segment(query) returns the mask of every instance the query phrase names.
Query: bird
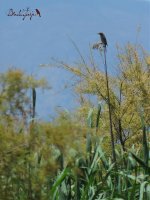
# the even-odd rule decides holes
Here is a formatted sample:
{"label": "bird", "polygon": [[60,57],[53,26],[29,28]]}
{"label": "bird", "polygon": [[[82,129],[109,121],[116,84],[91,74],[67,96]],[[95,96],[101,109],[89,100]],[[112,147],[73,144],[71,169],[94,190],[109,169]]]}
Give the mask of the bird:
{"label": "bird", "polygon": [[40,18],[41,16],[40,11],[37,9],[35,9],[37,14],[37,16],[38,14]]}
{"label": "bird", "polygon": [[104,34],[105,33],[100,32],[100,33],[97,34],[100,35],[101,41],[105,48],[107,47],[105,46],[108,46],[106,38]]}

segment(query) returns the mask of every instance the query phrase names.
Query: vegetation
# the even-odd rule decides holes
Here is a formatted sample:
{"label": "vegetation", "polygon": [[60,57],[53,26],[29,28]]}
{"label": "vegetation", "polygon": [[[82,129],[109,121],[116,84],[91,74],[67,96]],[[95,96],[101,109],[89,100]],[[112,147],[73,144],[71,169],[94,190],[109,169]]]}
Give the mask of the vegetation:
{"label": "vegetation", "polygon": [[[36,120],[36,92],[38,88],[48,88],[47,82],[43,79],[37,80],[33,77],[25,75],[25,73],[16,69],[11,69],[7,72],[0,75],[0,200],[78,200],[118,200],[150,200],[150,153],[149,148],[150,144],[149,137],[150,120],[149,116],[150,108],[150,57],[141,47],[128,44],[124,49],[118,48],[118,57],[119,65],[117,75],[106,75],[94,61],[94,57],[91,50],[90,57],[90,61],[86,62],[79,52],[81,59],[75,66],[59,61],[55,61],[55,66],[61,67],[69,71],[75,75],[74,89],[80,100],[80,105],[74,113],[70,113],[66,111],[60,112],[58,117],[55,120],[48,122]],[[103,51],[100,51],[100,59],[105,59]],[[112,138],[109,134],[112,130],[114,147],[112,144]]]}

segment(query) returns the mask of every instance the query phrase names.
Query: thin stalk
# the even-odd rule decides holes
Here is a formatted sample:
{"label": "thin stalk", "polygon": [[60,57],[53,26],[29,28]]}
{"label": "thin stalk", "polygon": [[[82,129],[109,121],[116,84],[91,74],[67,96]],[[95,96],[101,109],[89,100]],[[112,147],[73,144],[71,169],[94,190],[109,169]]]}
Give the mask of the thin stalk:
{"label": "thin stalk", "polygon": [[[119,133],[119,136],[120,142],[122,146],[123,151],[126,151],[125,146],[125,140],[123,139],[122,130],[122,121],[120,115],[119,116],[118,123],[119,131],[118,129]],[[123,85],[122,81],[120,87],[119,101],[119,110],[121,108],[122,98],[122,83]]]}
{"label": "thin stalk", "polygon": [[35,114],[36,100],[36,92],[35,88],[32,88],[32,122],[34,122]]}
{"label": "thin stalk", "polygon": [[[36,92],[35,88],[32,88],[32,103],[31,118],[30,130],[30,134],[29,149],[29,156],[30,156],[32,152],[31,153],[32,149],[31,148],[34,136],[33,137],[34,129],[34,122],[35,114],[36,98]],[[33,192],[32,185],[32,170],[31,161],[28,161],[28,199],[30,200],[34,199],[32,197]]]}
{"label": "thin stalk", "polygon": [[116,156],[115,152],[114,137],[112,123],[112,116],[111,111],[110,98],[109,87],[108,72],[107,68],[106,55],[106,47],[104,47],[104,64],[105,70],[106,82],[107,92],[108,102],[109,114],[110,128],[111,143],[112,149],[112,156],[113,162],[116,162]]}
{"label": "thin stalk", "polygon": [[[149,152],[148,144],[147,140],[148,142],[147,138],[146,127],[147,126],[143,125],[143,146],[144,160],[145,163],[148,167],[149,156]],[[146,175],[148,173],[148,169],[146,167],[145,172]]]}

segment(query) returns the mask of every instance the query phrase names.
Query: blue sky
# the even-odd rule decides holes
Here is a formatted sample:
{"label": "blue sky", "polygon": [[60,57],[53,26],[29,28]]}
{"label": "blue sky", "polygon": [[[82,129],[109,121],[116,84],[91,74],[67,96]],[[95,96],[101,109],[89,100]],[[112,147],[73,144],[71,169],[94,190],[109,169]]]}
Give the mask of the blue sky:
{"label": "blue sky", "polygon": [[[104,32],[108,41],[109,72],[114,73],[113,68],[116,58],[116,44],[124,45],[128,42],[135,43],[136,41],[137,29],[140,25],[141,29],[138,39],[138,41],[146,50],[150,51],[150,25],[149,21],[150,17],[150,0],[92,0],[73,0],[26,0],[22,1],[18,0],[1,0],[0,3],[0,53],[0,72],[4,72],[11,66],[22,69],[29,74],[33,74],[37,77],[44,77],[49,80],[52,90],[42,93],[38,90],[38,101],[37,110],[41,118],[47,118],[48,115],[53,115],[57,106],[61,106],[67,109],[73,109],[77,104],[76,100],[72,92],[68,89],[64,90],[63,84],[72,80],[70,74],[62,70],[47,68],[40,68],[38,65],[50,63],[52,57],[71,63],[75,62],[79,58],[69,38],[70,37],[77,45],[84,56],[88,58],[89,45],[99,40],[97,33],[100,32]],[[28,19],[23,20],[19,17],[8,17],[7,12],[12,7],[15,11],[27,8],[28,7],[33,11],[36,7],[40,10],[42,17],[34,17],[31,21]]]}

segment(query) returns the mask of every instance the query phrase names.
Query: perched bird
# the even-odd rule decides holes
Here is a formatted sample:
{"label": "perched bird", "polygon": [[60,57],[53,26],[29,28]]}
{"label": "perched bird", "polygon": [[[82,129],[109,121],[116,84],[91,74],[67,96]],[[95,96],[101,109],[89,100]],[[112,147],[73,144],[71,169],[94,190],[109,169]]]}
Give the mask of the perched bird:
{"label": "perched bird", "polygon": [[40,16],[38,17],[41,17],[40,11],[38,9],[34,9],[36,10],[36,14]]}
{"label": "perched bird", "polygon": [[106,48],[107,44],[108,46],[106,38],[104,34],[105,33],[99,32],[101,33],[97,33],[100,35],[101,41],[105,48]]}

